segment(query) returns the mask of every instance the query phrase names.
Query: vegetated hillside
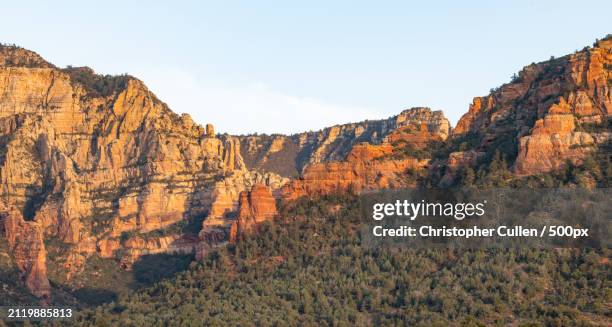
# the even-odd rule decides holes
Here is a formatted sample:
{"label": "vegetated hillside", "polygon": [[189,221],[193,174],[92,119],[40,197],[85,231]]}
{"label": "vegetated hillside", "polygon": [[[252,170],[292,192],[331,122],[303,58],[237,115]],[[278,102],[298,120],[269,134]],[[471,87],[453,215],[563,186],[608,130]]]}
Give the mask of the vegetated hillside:
{"label": "vegetated hillside", "polygon": [[201,262],[192,264],[190,269],[151,287],[127,296],[122,296],[115,302],[81,313],[77,325],[103,324],[129,326],[192,323],[196,325],[242,326],[249,325],[276,325],[365,326],[378,325],[475,326],[516,324],[521,325],[572,326],[605,325],[610,323],[610,285],[612,278],[608,262],[610,250],[532,250],[528,249],[454,250],[414,250],[406,248],[369,248],[361,245],[361,214],[357,197],[345,194],[327,196],[317,199],[303,199],[283,207],[280,216],[274,223],[263,225],[258,233],[227,248],[212,252]]}
{"label": "vegetated hillside", "polygon": [[43,68],[50,68],[54,67],[53,65],[44,60],[41,56],[36,53],[17,46],[0,43],[0,66],[13,67]]}
{"label": "vegetated hillside", "polygon": [[[530,66],[512,82],[477,100],[449,140],[424,149],[416,147],[419,131],[380,144],[352,146],[347,158],[334,162],[314,163],[305,167],[302,177],[291,184],[299,196],[284,204],[276,221],[261,225],[259,232],[240,239],[236,244],[212,252],[175,277],[86,313],[79,320],[84,325],[105,321],[126,325],[197,321],[210,325],[434,325],[526,325],[567,326],[610,325],[611,275],[609,267],[610,253],[609,249],[578,249],[536,250],[530,249],[448,250],[374,249],[362,246],[357,198],[349,194],[355,184],[345,178],[353,174],[362,189],[392,185],[403,177],[425,186],[530,187],[609,187],[612,181],[609,122],[610,38],[573,55]],[[427,175],[392,170],[397,180],[370,179],[390,170],[386,164],[406,159],[433,158]],[[543,163],[540,168],[532,164],[539,161]]]}

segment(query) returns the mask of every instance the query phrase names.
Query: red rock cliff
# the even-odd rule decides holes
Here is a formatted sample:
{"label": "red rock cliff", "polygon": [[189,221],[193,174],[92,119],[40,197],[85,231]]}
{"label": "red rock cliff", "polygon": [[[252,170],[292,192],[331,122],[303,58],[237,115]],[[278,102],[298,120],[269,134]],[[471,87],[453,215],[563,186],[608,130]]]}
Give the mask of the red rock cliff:
{"label": "red rock cliff", "polygon": [[243,191],[240,195],[238,215],[237,219],[231,226],[229,238],[230,242],[234,242],[242,236],[254,230],[256,225],[264,221],[272,219],[277,214],[276,201],[269,188],[261,184],[255,184],[249,192]]}
{"label": "red rock cliff", "polygon": [[[469,150],[476,153],[491,152],[498,149],[509,154],[511,161],[515,159],[513,170],[517,175],[532,175],[559,169],[568,160],[579,164],[584,157],[595,150],[597,146],[604,145],[612,140],[610,133],[607,127],[612,107],[612,39],[608,38],[573,54],[525,67],[512,82],[495,89],[488,96],[475,98],[467,113],[461,118],[453,132],[453,140],[464,138],[476,138],[478,145]],[[586,131],[585,127],[600,126]]]}
{"label": "red rock cliff", "polygon": [[414,186],[416,182],[414,174],[425,170],[430,162],[431,158],[426,151],[419,151],[427,148],[433,142],[442,142],[446,139],[450,131],[450,125],[440,112],[424,108],[416,108],[402,112],[401,126],[389,132],[380,145],[365,143],[354,145],[344,160],[321,163],[316,163],[306,166],[300,178],[293,181],[283,188],[282,195],[284,199],[291,200],[304,196],[323,194],[352,190],[358,192],[391,188],[398,188]]}
{"label": "red rock cliff", "polygon": [[9,248],[18,268],[21,272],[23,281],[32,294],[36,296],[48,299],[51,295],[51,290],[46,271],[46,252],[43,240],[43,229],[37,222],[31,221],[25,221],[21,215],[17,210],[10,209],[9,211],[4,210],[0,215],[2,220],[5,236],[8,242]]}

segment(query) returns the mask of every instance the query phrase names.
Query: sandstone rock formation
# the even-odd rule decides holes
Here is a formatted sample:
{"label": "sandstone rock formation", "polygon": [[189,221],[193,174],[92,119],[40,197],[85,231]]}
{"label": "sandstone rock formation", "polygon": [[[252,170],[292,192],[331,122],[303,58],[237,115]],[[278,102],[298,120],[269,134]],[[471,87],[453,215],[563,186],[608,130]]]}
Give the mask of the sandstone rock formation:
{"label": "sandstone rock formation", "polygon": [[595,143],[593,138],[590,134],[585,132],[575,131],[576,126],[575,123],[576,118],[572,113],[570,107],[562,97],[560,103],[552,106],[547,114],[541,119],[537,120],[531,131],[530,135],[522,137],[519,144],[519,151],[515,166],[516,174],[527,175],[559,169],[563,163],[562,159],[578,162],[590,152],[594,151],[594,147]]}
{"label": "sandstone rock formation", "polygon": [[206,136],[212,138],[216,137],[215,136],[215,132],[214,127],[212,124],[206,124]]}
{"label": "sandstone rock formation", "polygon": [[13,46],[8,46],[0,44],[0,66],[25,67],[38,67],[51,68],[54,66],[47,62],[41,57],[36,53],[19,47]]}
{"label": "sandstone rock formation", "polygon": [[[429,158],[419,158],[413,157],[403,151],[409,145],[422,150],[429,142],[446,140],[450,132],[450,124],[441,112],[423,108],[412,108],[387,121],[381,121],[374,124],[388,124],[396,129],[385,130],[381,135],[386,135],[375,145],[365,142],[356,144],[354,139],[346,138],[346,144],[353,144],[340,161],[326,161],[320,157],[322,153],[332,156],[332,152],[338,154],[345,150],[338,147],[334,151],[328,153],[324,151],[336,143],[343,130],[350,130],[354,132],[358,124],[346,125],[328,130],[333,138],[322,138],[322,142],[311,154],[310,163],[306,165],[299,179],[291,181],[271,172],[261,173],[254,173],[246,169],[232,173],[212,187],[213,193],[210,210],[199,234],[201,242],[196,249],[196,257],[201,258],[210,248],[223,244],[228,240],[235,240],[241,232],[240,226],[250,226],[248,219],[243,218],[241,224],[239,210],[236,218],[240,195],[249,190],[251,185],[263,184],[270,188],[273,193],[287,200],[291,200],[308,195],[332,193],[351,189],[357,192],[368,190],[414,186],[416,182],[409,174],[414,170],[423,170],[429,164]],[[291,137],[274,136],[267,150],[267,156],[287,150],[287,144],[292,142]],[[256,143],[261,138],[253,136],[248,138],[249,142],[236,145],[251,151],[258,151]],[[295,162],[296,156],[282,161],[286,166],[288,162]],[[365,126],[362,133],[367,133]]]}
{"label": "sandstone rock formation", "polygon": [[232,225],[230,230],[229,241],[234,242],[243,236],[253,231],[257,224],[271,219],[277,214],[276,201],[268,187],[262,184],[255,184],[249,192],[245,191],[241,192],[240,196],[239,205],[238,216],[236,220]]}
{"label": "sandstone rock formation", "polygon": [[446,140],[450,132],[450,124],[441,112],[423,108],[414,108],[405,111],[394,118],[395,128],[387,133],[380,144],[363,143],[354,145],[346,156],[344,160],[310,164],[305,167],[301,176],[283,188],[282,197],[287,200],[293,200],[300,197],[331,193],[350,190],[356,192],[374,190],[415,186],[417,181],[414,175],[427,168],[431,160],[430,153],[418,152],[433,142],[440,142]]}
{"label": "sandstone rock formation", "polygon": [[281,188],[289,182],[289,179],[280,176],[272,173],[266,173],[244,170],[245,171],[235,172],[214,184],[211,188],[212,189],[210,209],[206,217],[203,222],[199,235],[200,242],[196,248],[196,258],[200,258],[207,253],[209,249],[226,243],[229,239],[230,235],[230,231],[237,217],[237,212],[239,211],[240,197],[243,192],[251,190],[256,185],[264,185],[274,193],[279,194]]}
{"label": "sandstone rock formation", "polygon": [[260,169],[277,173],[283,176],[294,177],[300,174],[307,165],[331,161],[344,160],[352,149],[354,145],[365,142],[372,144],[381,144],[390,133],[407,126],[425,126],[428,133],[438,135],[441,140],[445,140],[450,134],[450,122],[446,119],[441,111],[432,111],[428,108],[411,108],[403,111],[398,115],[382,120],[368,121],[334,126],[315,132],[302,133],[289,136],[280,135],[264,136],[266,135],[241,137],[241,152],[247,166],[253,169]]}
{"label": "sandstone rock formation", "polygon": [[[612,39],[608,38],[592,47],[558,59],[527,66],[512,82],[492,91],[490,95],[476,98],[453,131],[441,111],[413,107],[387,119],[333,126],[319,131],[289,135],[260,135],[240,136],[216,135],[213,125],[199,126],[187,114],[177,115],[151,93],[142,82],[131,76],[101,76],[84,67],[59,69],[32,52],[16,47],[0,46],[0,198],[8,209],[3,214],[4,236],[29,289],[37,296],[49,296],[50,290],[46,275],[46,251],[58,246],[57,266],[68,276],[78,274],[91,256],[113,258],[128,269],[141,255],[165,252],[194,252],[201,258],[210,248],[236,240],[258,223],[273,216],[274,198],[295,199],[299,197],[351,190],[356,192],[415,186],[427,171],[437,170],[442,184],[452,184],[461,168],[475,168],[496,149],[504,153],[516,176],[538,174],[561,168],[568,161],[578,164],[587,156],[610,144],[612,138],[609,129],[611,98]],[[181,227],[195,221],[199,230],[184,231]],[[45,248],[46,239],[55,239]],[[447,152],[433,153],[438,147]]]}
{"label": "sandstone rock formation", "polygon": [[32,294],[38,297],[49,298],[51,294],[51,288],[47,278],[46,259],[46,252],[43,240],[43,231],[41,227],[37,222],[31,221],[25,221],[19,212],[13,209],[2,208],[0,214],[5,236],[8,242],[9,248],[18,268],[21,272],[23,281]]}
{"label": "sandstone rock formation", "polygon": [[[470,150],[477,152],[491,152],[498,149],[508,155],[510,162],[514,161],[513,170],[517,175],[531,175],[550,171],[562,167],[567,160],[577,163],[596,148],[610,142],[607,129],[612,103],[610,84],[612,77],[612,39],[608,38],[571,55],[525,67],[512,82],[492,91],[488,96],[475,98],[467,113],[461,118],[452,134],[452,140],[473,139],[477,140],[478,145]],[[583,132],[584,126],[598,126],[599,131]]]}
{"label": "sandstone rock formation", "polygon": [[[240,154],[240,141],[230,136],[216,137],[211,124],[205,129],[194,123],[188,115],[176,115],[147,89],[141,81],[129,76],[108,77],[96,75],[88,68],[59,69],[47,63],[34,53],[16,47],[1,47],[0,52],[0,184],[0,198],[39,226],[45,238],[56,238],[67,247],[60,258],[60,266],[66,267],[68,274],[78,273],[89,256],[117,257],[125,254],[132,262],[136,253],[152,252],[152,248],[173,250],[166,241],[158,239],[159,246],[144,246],[145,251],[119,251],[129,249],[129,245],[117,243],[123,233],[146,233],[171,227],[182,221],[204,216],[216,200],[215,186],[227,176],[256,174],[247,171]],[[253,184],[236,185],[236,203],[238,193]],[[12,238],[14,229],[7,229],[7,237]]]}
{"label": "sandstone rock formation", "polygon": [[417,170],[424,169],[430,163],[428,159],[407,158],[378,160],[392,153],[393,147],[387,144],[379,145],[360,144],[355,146],[345,161],[339,161],[313,164],[306,167],[305,171],[299,179],[294,180],[283,189],[282,197],[287,200],[293,200],[303,196],[312,196],[347,191],[361,192],[367,190],[374,190],[414,186],[416,181],[408,178],[409,170]]}
{"label": "sandstone rock formation", "polygon": [[199,242],[197,237],[193,235],[170,234],[161,236],[152,237],[137,235],[124,241],[120,249],[122,253],[120,262],[123,268],[130,268],[138,259],[144,255],[158,254],[161,253],[185,254],[194,253]]}

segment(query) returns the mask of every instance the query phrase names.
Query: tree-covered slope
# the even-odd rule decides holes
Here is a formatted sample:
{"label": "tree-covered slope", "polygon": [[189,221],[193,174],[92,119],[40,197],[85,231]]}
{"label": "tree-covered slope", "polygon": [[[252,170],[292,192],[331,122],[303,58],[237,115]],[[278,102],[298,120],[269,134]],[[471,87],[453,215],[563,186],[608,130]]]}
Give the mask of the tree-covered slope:
{"label": "tree-covered slope", "polygon": [[115,302],[82,313],[77,323],[83,325],[111,325],[134,326],[152,325],[275,326],[298,325],[307,326],[440,325],[482,326],[486,325],[559,326],[605,325],[610,323],[611,273],[608,262],[610,252],[591,250],[416,250],[404,248],[378,249],[361,246],[358,197],[335,195],[315,200],[302,200],[283,208],[279,219],[273,224],[263,225],[260,232],[231,246],[211,253],[201,263],[195,263],[186,271],[132,295],[121,297]]}

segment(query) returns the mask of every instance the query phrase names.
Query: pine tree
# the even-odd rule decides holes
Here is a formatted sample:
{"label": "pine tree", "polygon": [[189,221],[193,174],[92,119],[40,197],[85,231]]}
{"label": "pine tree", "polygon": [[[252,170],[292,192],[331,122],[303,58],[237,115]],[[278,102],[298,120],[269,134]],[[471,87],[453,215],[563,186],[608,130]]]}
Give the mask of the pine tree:
{"label": "pine tree", "polygon": [[474,171],[471,167],[467,167],[463,169],[463,173],[461,179],[462,184],[465,186],[473,186],[475,182],[476,178],[476,175]]}

